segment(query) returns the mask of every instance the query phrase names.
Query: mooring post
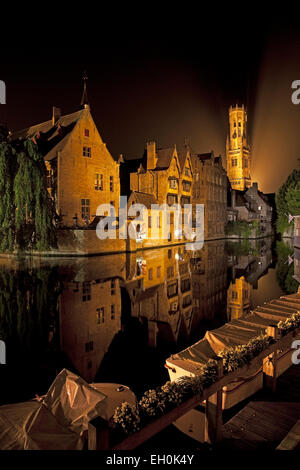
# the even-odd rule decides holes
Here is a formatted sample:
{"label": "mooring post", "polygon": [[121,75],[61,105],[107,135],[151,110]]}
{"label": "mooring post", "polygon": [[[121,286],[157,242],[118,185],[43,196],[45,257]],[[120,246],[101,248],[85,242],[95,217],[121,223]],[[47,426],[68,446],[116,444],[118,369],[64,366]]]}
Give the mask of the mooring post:
{"label": "mooring post", "polygon": [[88,450],[109,450],[110,444],[110,431],[108,423],[106,420],[100,417],[97,417],[89,422],[88,427]]}
{"label": "mooring post", "polygon": [[[266,357],[263,361],[264,384],[264,385],[274,393],[276,390],[276,386],[277,364],[277,348],[273,353]],[[278,335],[278,327],[273,325],[268,326],[266,331],[268,336],[272,336],[276,342]]]}
{"label": "mooring post", "polygon": [[[222,418],[222,387],[219,391],[212,395],[206,400],[205,417],[205,441],[212,444],[219,442],[222,438],[222,427],[223,423]],[[217,368],[217,381],[223,376],[223,358],[216,358]]]}

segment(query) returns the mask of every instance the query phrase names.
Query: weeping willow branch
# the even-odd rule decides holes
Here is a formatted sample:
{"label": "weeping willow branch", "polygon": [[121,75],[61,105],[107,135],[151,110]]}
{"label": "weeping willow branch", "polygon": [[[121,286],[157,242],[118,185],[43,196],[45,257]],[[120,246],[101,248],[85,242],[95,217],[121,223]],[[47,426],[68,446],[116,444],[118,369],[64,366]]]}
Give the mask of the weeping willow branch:
{"label": "weeping willow branch", "polygon": [[56,216],[54,204],[47,190],[46,177],[46,169],[43,157],[39,152],[36,144],[31,139],[15,142],[9,142],[4,138],[0,143],[0,233],[1,238],[0,251],[29,250],[36,250],[43,251],[56,246],[56,231],[54,223]]}

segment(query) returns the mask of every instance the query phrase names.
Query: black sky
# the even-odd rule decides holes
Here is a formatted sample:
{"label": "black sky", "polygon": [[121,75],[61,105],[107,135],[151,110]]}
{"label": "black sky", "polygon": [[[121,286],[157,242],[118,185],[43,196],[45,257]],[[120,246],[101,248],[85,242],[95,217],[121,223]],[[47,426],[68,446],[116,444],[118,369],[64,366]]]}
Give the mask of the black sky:
{"label": "black sky", "polygon": [[[46,47],[40,40],[30,47],[22,41],[18,41],[18,47],[8,47],[7,42],[2,45],[0,79],[5,80],[7,88],[7,104],[0,107],[0,121],[6,121],[11,129],[15,130],[50,119],[52,105],[60,106],[64,114],[79,110],[82,90],[82,72],[86,69],[88,73],[88,94],[93,116],[103,139],[113,155],[141,155],[147,140],[155,139],[159,146],[181,145],[187,136],[194,151],[203,152],[213,149],[224,156],[227,131],[227,112],[230,104],[244,103],[248,109],[250,137],[253,144],[253,174],[266,191],[274,191],[296,164],[300,153],[300,146],[295,130],[300,126],[300,109],[290,104],[290,79],[300,79],[297,65],[300,49],[299,32],[296,19],[280,16],[249,15],[247,23],[243,16],[227,20],[223,18],[199,17],[199,21],[165,22],[138,22],[121,29],[116,23],[111,30],[109,21],[103,28],[103,21],[91,37],[82,36],[76,45],[58,38]],[[273,87],[276,80],[277,105],[270,106],[268,90]],[[265,165],[271,165],[272,169],[267,178],[264,173]],[[290,121],[292,125],[283,132],[281,123]],[[282,143],[274,145],[272,134]],[[285,148],[286,139],[294,144]],[[285,104],[285,116],[281,111]],[[283,158],[285,166],[279,165]]]}

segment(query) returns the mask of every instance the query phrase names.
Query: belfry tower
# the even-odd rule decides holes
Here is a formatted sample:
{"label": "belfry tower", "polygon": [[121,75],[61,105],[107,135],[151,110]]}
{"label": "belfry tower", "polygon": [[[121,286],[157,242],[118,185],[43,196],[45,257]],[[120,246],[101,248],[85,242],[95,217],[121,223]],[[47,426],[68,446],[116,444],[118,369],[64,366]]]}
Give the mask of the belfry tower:
{"label": "belfry tower", "polygon": [[247,139],[247,114],[244,105],[240,106],[236,105],[237,106],[230,106],[229,111],[229,136],[227,137],[226,148],[227,170],[227,174],[231,184],[232,189],[239,190],[243,190],[251,186],[250,162],[251,164],[250,155],[250,148]]}

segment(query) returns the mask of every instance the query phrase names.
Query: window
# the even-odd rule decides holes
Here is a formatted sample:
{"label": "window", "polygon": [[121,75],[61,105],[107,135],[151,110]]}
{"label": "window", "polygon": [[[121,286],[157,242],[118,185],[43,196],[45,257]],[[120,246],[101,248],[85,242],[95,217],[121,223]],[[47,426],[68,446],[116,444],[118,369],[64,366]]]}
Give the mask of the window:
{"label": "window", "polygon": [[103,191],[103,174],[96,173],[95,176],[95,190],[99,190]]}
{"label": "window", "polygon": [[191,176],[191,173],[189,168],[187,167],[185,167],[185,176]]}
{"label": "window", "polygon": [[236,291],[232,291],[232,299],[237,299],[238,297],[237,292]]}
{"label": "window", "polygon": [[182,196],[181,199],[181,204],[182,208],[185,204],[190,204],[190,198],[185,196]]}
{"label": "window", "polygon": [[111,320],[114,320],[115,318],[115,306],[113,303],[111,306]]}
{"label": "window", "polygon": [[157,278],[160,278],[161,276],[161,266],[158,266],[157,269]]}
{"label": "window", "polygon": [[148,216],[148,227],[151,228],[152,224],[152,220],[151,216]]}
{"label": "window", "polygon": [[91,300],[91,286],[89,282],[83,282],[82,289],[82,300],[83,302]]}
{"label": "window", "polygon": [[237,166],[237,159],[232,159],[232,166]]}
{"label": "window", "polygon": [[90,200],[88,199],[81,199],[81,216],[83,220],[89,221],[90,217]]}
{"label": "window", "polygon": [[169,188],[173,189],[177,189],[177,180],[173,178],[171,179],[169,179]]}
{"label": "window", "polygon": [[176,295],[177,295],[177,282],[175,283],[173,283],[167,286],[167,295],[168,297],[172,297]]}
{"label": "window", "polygon": [[168,258],[171,259],[172,257],[172,251],[170,248],[168,251]]}
{"label": "window", "polygon": [[99,324],[104,323],[104,319],[105,311],[104,307],[101,307],[96,309],[96,316],[97,324]]}
{"label": "window", "polygon": [[178,200],[178,196],[174,194],[168,194],[167,197],[167,204],[170,205],[177,204]]}
{"label": "window", "polygon": [[192,303],[192,299],[191,295],[188,295],[183,298],[182,307],[185,308],[191,305]]}
{"label": "window", "polygon": [[190,191],[191,187],[191,183],[186,181],[184,181],[182,182],[183,190],[183,191],[188,192]]}
{"label": "window", "polygon": [[113,279],[111,281],[111,295],[115,295],[116,293],[115,289],[116,287],[116,281],[117,280]]}
{"label": "window", "polygon": [[89,341],[91,342],[85,343],[85,352],[88,352],[93,351],[93,341]]}
{"label": "window", "polygon": [[85,137],[89,137],[89,129],[85,129],[84,131],[84,135]]}
{"label": "window", "polygon": [[191,287],[190,279],[186,279],[181,281],[181,292],[183,293],[188,291],[192,288]]}
{"label": "window", "polygon": [[86,157],[91,158],[91,147],[89,147],[83,146],[83,156]]}
{"label": "window", "polygon": [[168,279],[174,277],[174,268],[175,267],[171,266],[167,268],[167,277]]}
{"label": "window", "polygon": [[113,176],[110,176],[110,191],[113,192],[114,190]]}
{"label": "window", "polygon": [[148,272],[148,279],[151,280],[153,279],[153,268],[150,268]]}

